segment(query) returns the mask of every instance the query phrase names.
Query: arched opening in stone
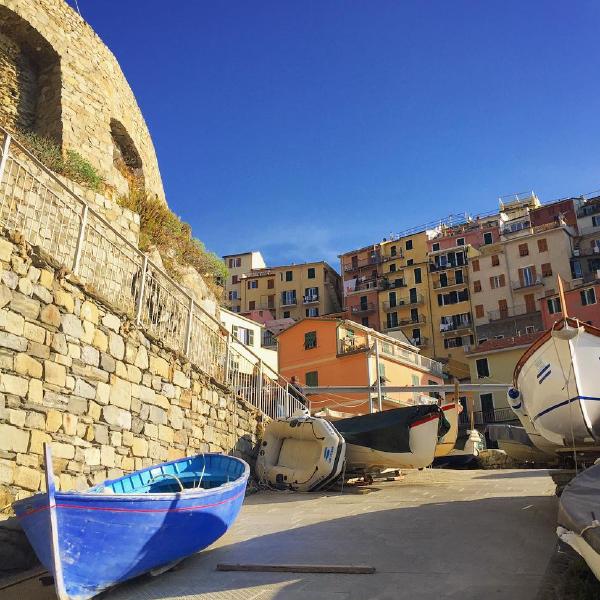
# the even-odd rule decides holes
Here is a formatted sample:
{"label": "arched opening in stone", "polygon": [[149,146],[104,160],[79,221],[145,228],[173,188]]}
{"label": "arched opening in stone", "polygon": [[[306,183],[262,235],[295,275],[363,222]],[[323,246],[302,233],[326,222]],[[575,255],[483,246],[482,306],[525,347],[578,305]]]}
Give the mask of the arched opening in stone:
{"label": "arched opening in stone", "polygon": [[111,133],[113,141],[113,162],[116,168],[126,180],[130,192],[136,190],[144,190],[145,184],[142,160],[138,151],[131,137],[128,133],[123,124],[115,119],[111,119],[110,123]]}
{"label": "arched opening in stone", "polygon": [[62,145],[61,82],[60,57],[47,40],[25,20],[4,6],[0,6],[0,123],[9,129],[31,131],[54,140],[57,144]]}

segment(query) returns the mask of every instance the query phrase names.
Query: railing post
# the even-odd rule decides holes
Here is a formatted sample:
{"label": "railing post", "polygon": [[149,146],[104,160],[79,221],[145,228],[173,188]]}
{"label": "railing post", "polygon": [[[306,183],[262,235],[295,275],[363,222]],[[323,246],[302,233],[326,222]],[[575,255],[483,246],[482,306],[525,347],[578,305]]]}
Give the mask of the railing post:
{"label": "railing post", "polygon": [[190,303],[187,322],[186,329],[186,335],[185,339],[184,352],[185,356],[189,358],[190,350],[190,346],[192,329],[194,306],[194,302],[193,298],[194,297],[190,298]]}
{"label": "railing post", "polygon": [[8,157],[11,140],[11,136],[7,132],[4,142],[2,150],[2,156],[0,160],[0,182],[2,181],[5,168]]}
{"label": "railing post", "polygon": [[257,407],[264,412],[262,405],[262,385],[263,369],[263,365],[262,360],[259,360],[258,365],[258,376],[256,388],[257,402]]}
{"label": "railing post", "polygon": [[79,268],[85,237],[87,227],[88,215],[89,208],[87,204],[83,204],[83,208],[81,216],[80,225],[80,229],[77,242],[76,247],[73,265],[73,271],[75,274],[79,274]]}
{"label": "railing post", "polygon": [[136,322],[139,326],[141,323],[143,302],[145,291],[146,278],[148,259],[146,255],[144,255],[142,267],[141,278],[139,293],[136,310]]}
{"label": "railing post", "polygon": [[226,338],[225,358],[224,373],[224,383],[227,384],[229,380],[230,365],[231,343],[231,336],[228,331]]}

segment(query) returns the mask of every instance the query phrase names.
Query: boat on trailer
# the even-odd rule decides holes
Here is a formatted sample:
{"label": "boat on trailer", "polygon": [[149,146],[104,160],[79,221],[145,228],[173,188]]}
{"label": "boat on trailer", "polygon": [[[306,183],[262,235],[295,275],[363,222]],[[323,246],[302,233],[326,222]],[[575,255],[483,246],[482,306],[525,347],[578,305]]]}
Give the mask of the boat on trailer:
{"label": "boat on trailer", "polygon": [[488,435],[491,440],[497,443],[499,449],[504,451],[509,457],[518,462],[523,463],[528,463],[549,464],[557,461],[557,455],[552,452],[550,453],[541,451],[534,443],[523,426],[504,423],[488,424]]}
{"label": "boat on trailer", "polygon": [[249,465],[236,457],[218,454],[205,454],[180,459],[140,470],[120,478],[106,481],[83,492],[69,491],[60,493],[55,487],[50,446],[46,444],[45,455],[47,492],[14,502],[14,510],[40,561],[53,574],[58,600],[86,600],[115,585],[142,574],[171,565],[207,547],[221,537],[235,520],[243,503],[249,472]]}
{"label": "boat on trailer", "polygon": [[600,353],[600,328],[567,317],[558,321],[529,347],[515,366],[512,388],[508,390],[508,402],[523,423],[529,420],[534,430],[556,447],[580,448],[600,446],[600,393],[597,382]]}
{"label": "boat on trailer", "polygon": [[311,417],[307,411],[302,411],[290,418],[271,421],[267,424],[257,457],[256,470],[260,480],[277,489],[299,491],[316,491],[324,488],[335,481],[341,473],[344,465],[346,446],[345,440],[331,423],[323,418]]}
{"label": "boat on trailer", "polygon": [[557,534],[561,540],[568,544],[582,556],[596,577],[600,580],[600,521],[598,521],[600,501],[600,465],[595,465],[584,470],[571,481],[564,489],[559,501],[558,521]]}
{"label": "boat on trailer", "polygon": [[436,404],[427,404],[404,407],[337,420],[334,425],[346,441],[346,460],[348,472],[369,473],[391,468],[420,468],[429,466],[433,460],[438,439],[447,433],[449,426],[443,417],[444,411]]}
{"label": "boat on trailer", "polygon": [[465,467],[472,463],[486,447],[485,438],[477,429],[459,431],[455,445],[451,452],[447,455],[435,458],[433,463],[434,467],[460,468]]}

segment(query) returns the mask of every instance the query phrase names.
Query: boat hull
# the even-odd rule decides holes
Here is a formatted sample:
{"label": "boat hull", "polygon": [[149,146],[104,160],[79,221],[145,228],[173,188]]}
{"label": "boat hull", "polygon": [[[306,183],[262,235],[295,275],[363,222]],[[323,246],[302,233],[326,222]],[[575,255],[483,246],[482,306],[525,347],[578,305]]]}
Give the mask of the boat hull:
{"label": "boat hull", "polygon": [[40,561],[54,575],[58,596],[62,600],[86,600],[117,584],[162,566],[168,565],[205,548],[221,537],[237,517],[243,501],[248,475],[247,471],[239,480],[216,488],[164,494],[106,494],[94,492],[38,494],[14,504],[15,511]]}
{"label": "boat hull", "polygon": [[597,383],[600,354],[600,331],[587,325],[579,328],[577,334],[569,340],[556,334],[565,328],[564,324],[546,333],[525,353],[525,360],[516,367],[515,386],[520,394],[510,402],[517,415],[529,418],[536,432],[558,447],[596,444],[600,439],[600,398]]}
{"label": "boat hull", "polygon": [[509,457],[518,462],[529,463],[547,463],[556,461],[557,457],[555,453],[551,453],[543,452],[538,448],[534,444],[524,427],[507,424],[492,424],[488,426],[488,434],[491,440],[497,442],[499,449],[504,451]]}
{"label": "boat hull", "polygon": [[450,428],[446,434],[438,440],[434,455],[436,459],[449,455],[454,449],[456,444],[458,433],[458,405],[454,403],[441,406],[444,415],[450,426]]}
{"label": "boat hull", "polygon": [[423,406],[394,409],[350,419],[336,421],[336,427],[346,441],[346,454],[347,470],[351,472],[374,472],[389,468],[420,468],[429,466],[433,460],[438,437],[439,420],[441,411],[437,406]]}

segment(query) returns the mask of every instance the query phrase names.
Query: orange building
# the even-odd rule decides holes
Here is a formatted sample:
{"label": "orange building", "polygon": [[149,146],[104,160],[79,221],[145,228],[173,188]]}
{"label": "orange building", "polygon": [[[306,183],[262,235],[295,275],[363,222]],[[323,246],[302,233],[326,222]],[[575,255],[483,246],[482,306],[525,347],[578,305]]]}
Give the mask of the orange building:
{"label": "orange building", "polygon": [[[385,385],[407,386],[443,384],[442,365],[419,354],[418,348],[405,341],[393,338],[349,320],[329,318],[307,318],[298,322],[278,335],[278,351],[279,369],[282,375],[289,379],[294,375],[305,386],[369,386],[377,384],[377,373]],[[316,410],[327,407],[342,412],[367,413],[378,405],[378,394],[365,392],[360,394],[344,394],[330,393],[311,396],[311,409]],[[416,392],[388,393],[381,400],[384,409],[424,402],[431,399],[424,394]]]}

